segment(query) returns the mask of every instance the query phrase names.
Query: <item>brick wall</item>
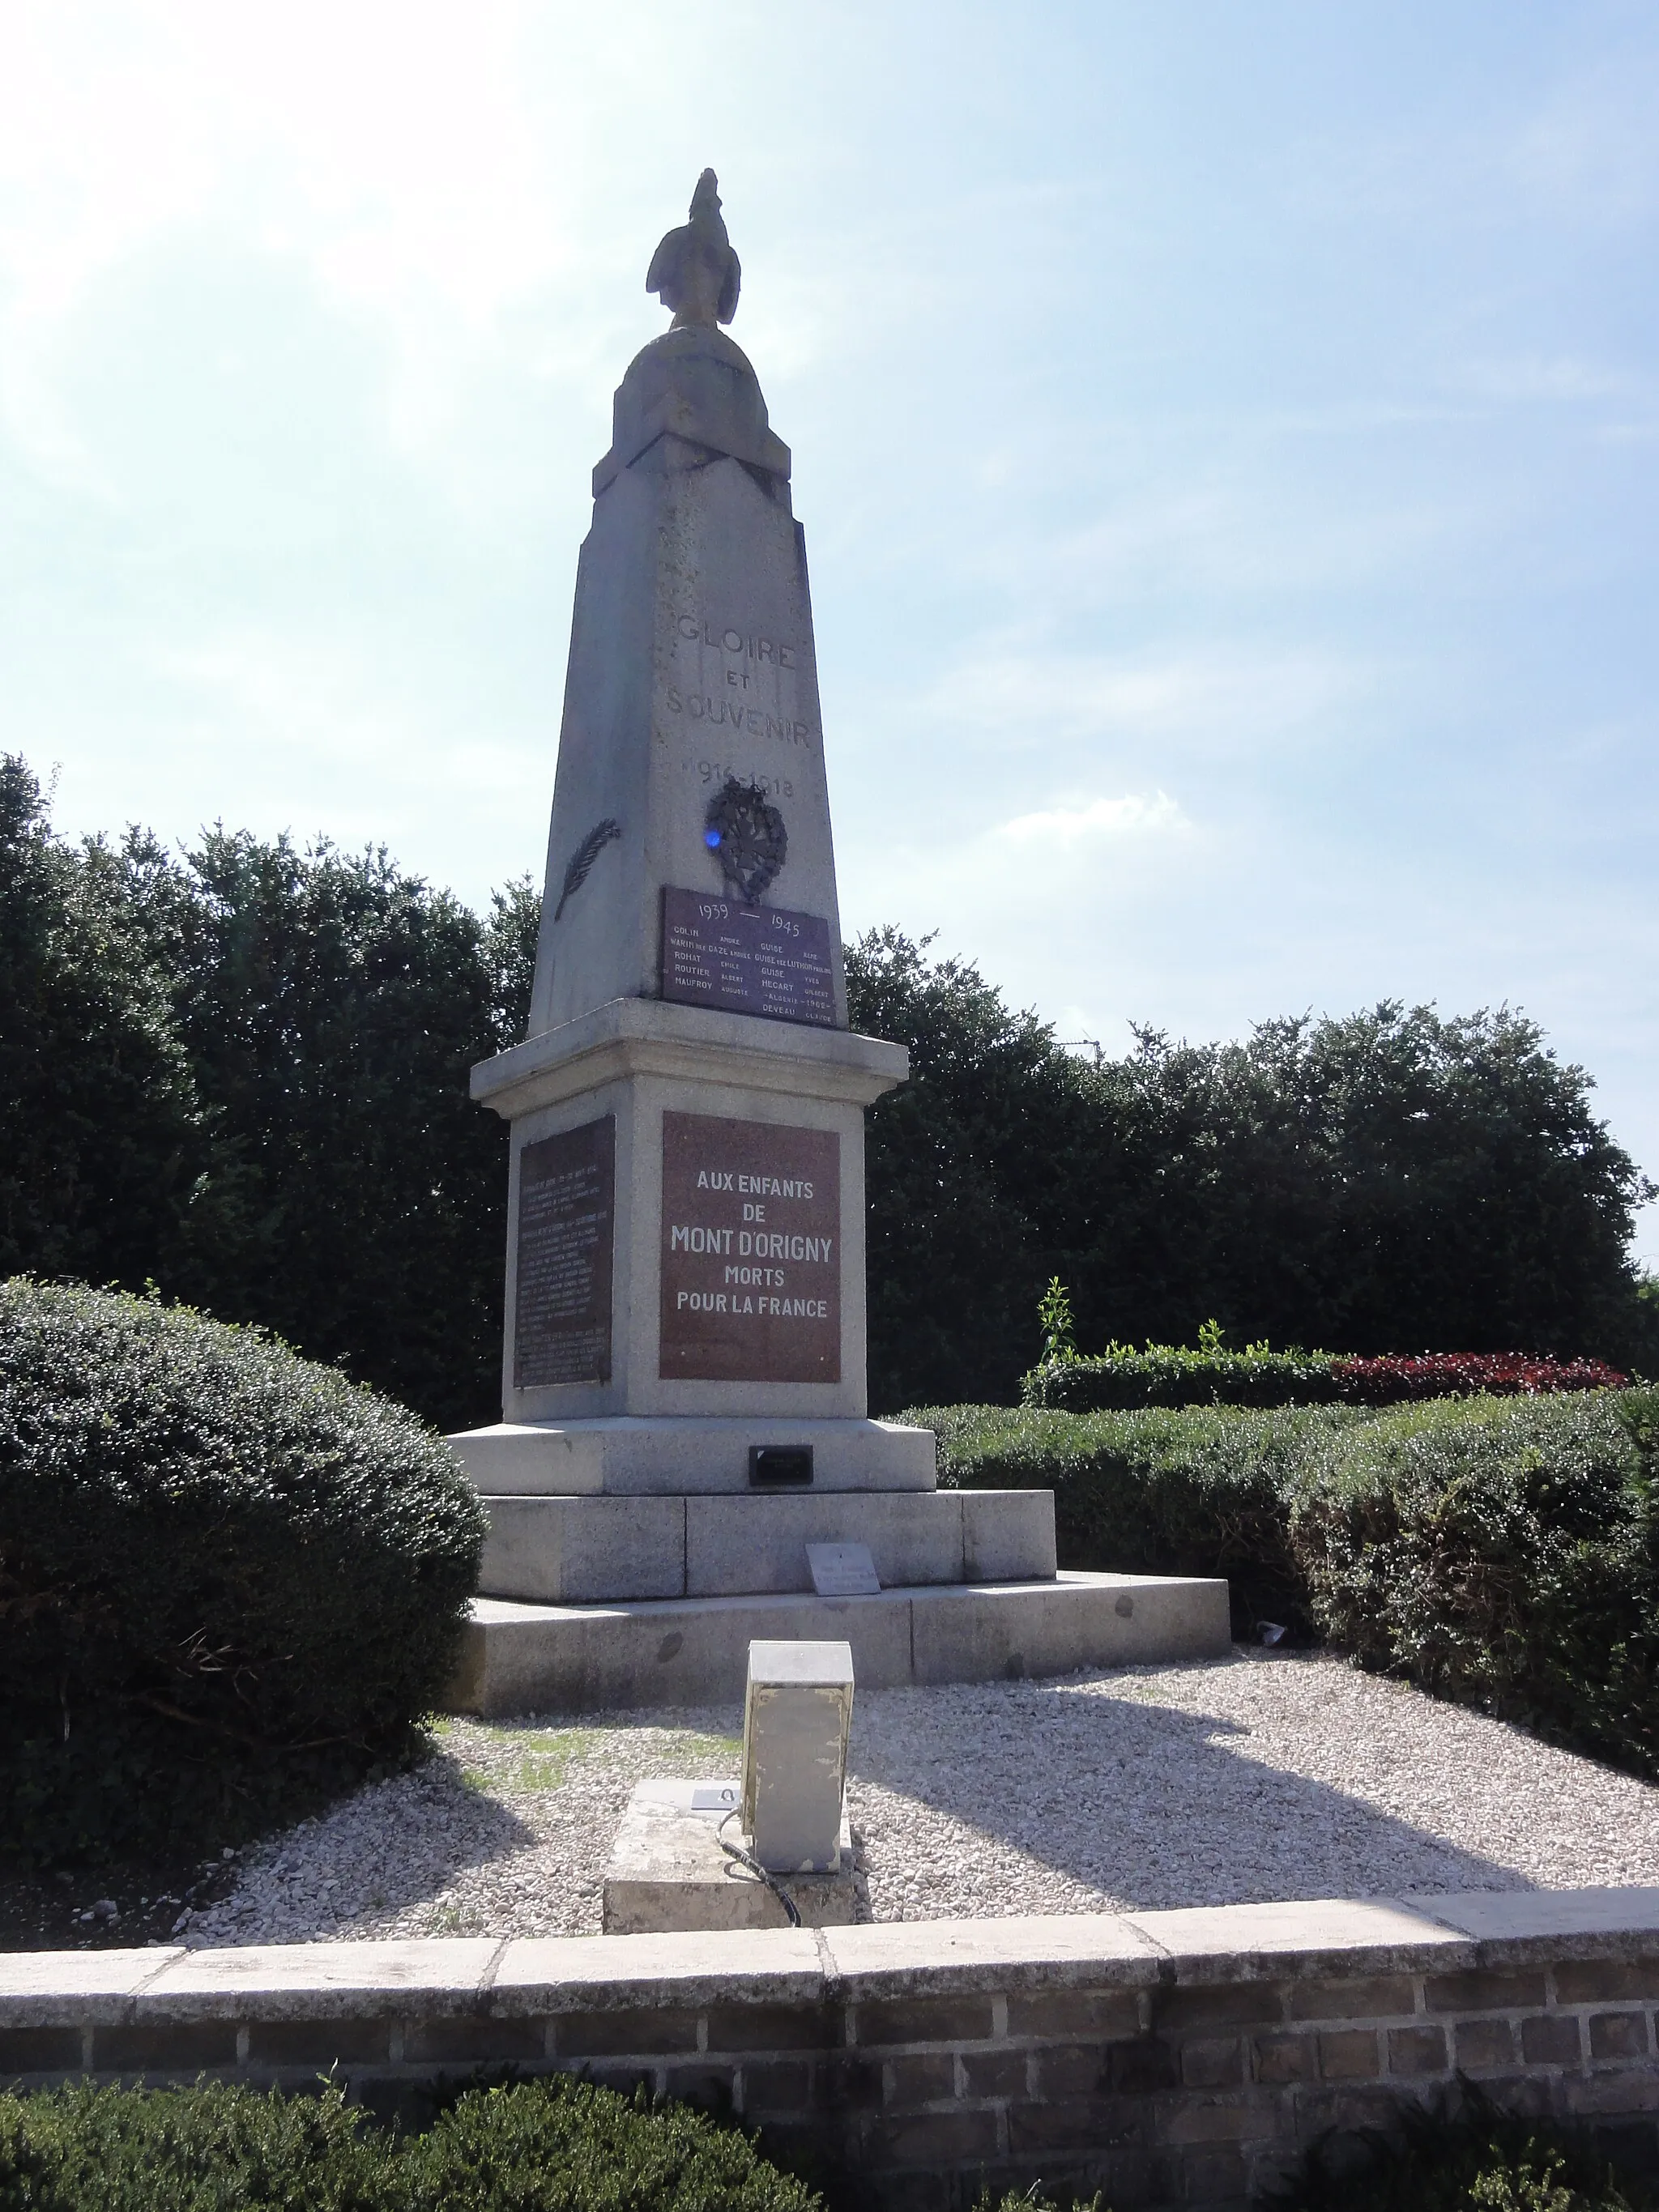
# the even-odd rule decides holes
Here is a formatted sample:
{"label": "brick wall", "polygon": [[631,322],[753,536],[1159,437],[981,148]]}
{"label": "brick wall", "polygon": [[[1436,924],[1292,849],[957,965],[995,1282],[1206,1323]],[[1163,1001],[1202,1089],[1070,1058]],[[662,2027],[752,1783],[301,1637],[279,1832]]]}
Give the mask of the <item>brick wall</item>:
{"label": "brick wall", "polygon": [[1376,2125],[1399,2104],[1468,2075],[1514,2109],[1592,2120],[1615,2155],[1659,2172],[1659,1890],[1607,1890],[1232,1907],[1133,1915],[927,1923],[834,1929],[491,1942],[478,1939],[234,1950],[11,1954],[0,1959],[0,2075],[33,2085],[77,2075],[193,2079],[202,2070],[263,2082],[306,2082],[332,2064],[363,2094],[477,2066],[558,2069],[731,2107],[778,2142],[805,2142],[860,2174],[880,2205],[957,2212],[986,2184],[1103,2189],[1116,2212],[1158,2204],[1236,2208],[1327,2129]]}

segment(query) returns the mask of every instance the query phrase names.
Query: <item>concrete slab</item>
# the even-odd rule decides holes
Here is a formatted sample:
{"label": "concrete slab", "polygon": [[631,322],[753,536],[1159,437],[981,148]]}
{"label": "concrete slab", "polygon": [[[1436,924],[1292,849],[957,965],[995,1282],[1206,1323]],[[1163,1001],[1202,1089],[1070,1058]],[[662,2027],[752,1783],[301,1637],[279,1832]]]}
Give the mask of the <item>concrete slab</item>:
{"label": "concrete slab", "polygon": [[492,1717],[532,1711],[583,1711],[741,1701],[750,1642],[757,1638],[793,1637],[851,1641],[858,1679],[873,1686],[909,1680],[910,1613],[905,1595],[884,1592],[881,1597],[846,1601],[788,1595],[574,1607],[535,1606],[475,1599],[459,1669],[447,1700],[447,1709]]}
{"label": "concrete slab", "polygon": [[479,1584],[490,1597],[572,1604],[805,1592],[812,1589],[807,1545],[854,1540],[867,1545],[884,1587],[911,1587],[983,1579],[993,1564],[1000,1581],[1035,1581],[1052,1574],[1054,1547],[1052,1493],[1047,1492],[963,1492],[928,1491],[817,1492],[748,1492],[732,1496],[485,1496],[491,1522]]}
{"label": "concrete slab", "polygon": [[174,2021],[208,2018],[252,2017],[264,2019],[350,2017],[362,2012],[363,1993],[371,1992],[386,2012],[423,2012],[463,2008],[473,2002],[501,1947],[499,1939],[471,1937],[227,1948],[187,1952],[178,1957],[146,1988],[142,2000],[144,2016]]}
{"label": "concrete slab", "polygon": [[1483,1892],[1455,1894],[1408,1894],[1401,1904],[1477,1942],[1483,1964],[1522,1963],[1531,1958],[1559,1954],[1564,1936],[1583,1939],[1573,1946],[1575,1957],[1659,1954],[1659,1888],[1602,1887],[1567,1891]]}
{"label": "concrete slab", "polygon": [[603,1924],[606,1935],[781,1927],[790,1924],[777,1889],[787,1891],[806,1927],[850,1924],[858,1914],[851,1837],[843,1814],[840,1842],[842,1866],[833,1873],[775,1877],[775,1888],[722,1849],[721,1838],[741,1842],[736,1817],[727,1820],[720,1809],[693,1807],[693,1784],[665,1779],[636,1784],[618,1828],[604,1879]]}
{"label": "concrete slab", "polygon": [[486,1498],[490,1522],[480,1568],[480,1589],[495,1596],[571,1603],[599,1602],[619,1597],[646,1599],[678,1597],[685,1594],[685,1500],[680,1498],[507,1496]]}
{"label": "concrete slab", "polygon": [[1473,1948],[1466,1939],[1425,1912],[1395,1899],[1314,1899],[1129,1913],[1124,1919],[1171,1960],[1177,1980],[1214,1981],[1285,1977],[1287,1956],[1297,1959],[1297,1972],[1315,1975],[1406,1971],[1422,1964],[1424,1954],[1437,1954],[1437,1963],[1453,1968],[1474,1961]]}
{"label": "concrete slab", "polygon": [[795,1495],[689,1498],[686,1514],[686,1595],[696,1597],[811,1591],[812,1583],[805,1547],[810,1543],[856,1541],[868,1545],[883,1588],[961,1582],[963,1566],[961,1504],[957,1492],[820,1495],[815,1492]]}
{"label": "concrete slab", "polygon": [[936,1485],[936,1447],[933,1431],[890,1422],[756,1415],[729,1419],[690,1416],[623,1417],[498,1424],[448,1437],[475,1487],[490,1497],[747,1493],[750,1487],[747,1456],[751,1444],[810,1445],[813,1453],[813,1491],[932,1491]]}
{"label": "concrete slab", "polygon": [[1062,1574],[1052,1583],[964,1586],[936,1593],[936,1601],[915,1608],[911,1678],[920,1683],[1036,1677],[1068,1673],[1085,1668],[1224,1655],[1231,1646],[1227,1583],[1219,1579]]}
{"label": "concrete slab", "polygon": [[750,1639],[780,1638],[849,1641],[858,1683],[866,1689],[1005,1677],[1013,1669],[1027,1676],[1224,1653],[1229,1648],[1226,1583],[1218,1581],[1064,1573],[1055,1582],[887,1589],[875,1597],[824,1599],[805,1593],[587,1606],[545,1606],[483,1598],[476,1600],[447,1709],[493,1717],[537,1711],[570,1712],[740,1701]]}
{"label": "concrete slab", "polygon": [[552,2012],[614,2010],[629,2011],[665,2003],[684,2007],[712,2002],[814,2003],[822,1996],[823,1978],[818,1938],[811,1929],[784,1929],[523,1939],[509,1942],[490,1982],[486,2009],[495,2016],[534,2016]]}
{"label": "concrete slab", "polygon": [[837,1995],[854,2002],[998,1990],[1121,1984],[1141,1986],[1157,1979],[1161,1953],[1146,1936],[1120,1915],[1003,1916],[981,1921],[955,1919],[862,1925],[829,1931],[822,1941]]}
{"label": "concrete slab", "polygon": [[963,1579],[971,1583],[1048,1579],[1058,1572],[1053,1492],[1043,1490],[1025,1491],[967,1491],[959,1492],[963,1516]]}
{"label": "concrete slab", "polygon": [[181,1946],[65,1953],[0,1953],[0,2027],[52,2027],[71,2021],[104,2026],[129,2017],[133,1998],[173,1962],[187,1955]]}

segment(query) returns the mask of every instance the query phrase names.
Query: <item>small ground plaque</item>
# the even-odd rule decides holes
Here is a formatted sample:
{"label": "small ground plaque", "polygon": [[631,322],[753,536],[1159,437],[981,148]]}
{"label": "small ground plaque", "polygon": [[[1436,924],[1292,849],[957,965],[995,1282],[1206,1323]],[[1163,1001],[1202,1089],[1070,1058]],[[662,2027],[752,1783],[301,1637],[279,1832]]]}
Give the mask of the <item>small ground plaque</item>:
{"label": "small ground plaque", "polygon": [[609,1379],[611,1369],[611,1306],[613,1251],[615,1120],[608,1116],[525,1146],[520,1164],[516,1285],[514,1316],[514,1387],[520,1389]]}
{"label": "small ground plaque", "polygon": [[661,989],[665,1000],[815,1025],[836,1025],[835,981],[829,923],[822,917],[764,906],[745,907],[740,900],[665,886],[662,896]]}
{"label": "small ground plaque", "polygon": [[871,1551],[866,1545],[845,1540],[808,1544],[805,1548],[815,1593],[821,1597],[843,1597],[880,1594],[882,1587],[874,1568]]}
{"label": "small ground plaque", "polygon": [[668,1111],[663,1117],[659,1347],[659,1370],[661,1378],[831,1383],[841,1381],[842,1278],[839,1137],[832,1131]]}

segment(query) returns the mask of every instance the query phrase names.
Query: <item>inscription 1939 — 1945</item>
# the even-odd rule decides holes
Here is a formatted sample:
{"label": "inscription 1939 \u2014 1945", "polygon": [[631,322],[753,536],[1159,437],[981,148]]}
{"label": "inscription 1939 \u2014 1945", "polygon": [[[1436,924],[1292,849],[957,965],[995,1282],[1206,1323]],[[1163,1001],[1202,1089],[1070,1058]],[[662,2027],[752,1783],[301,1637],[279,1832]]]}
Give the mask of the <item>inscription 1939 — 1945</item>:
{"label": "inscription 1939 \u2014 1945", "polygon": [[659,1373],[663,1379],[838,1382],[841,1378],[840,1138],[830,1131],[665,1111],[663,1120]]}
{"label": "inscription 1939 \u2014 1945", "polygon": [[520,1155],[514,1329],[514,1387],[520,1389],[610,1380],[611,1367],[615,1119],[610,1115],[527,1146]]}
{"label": "inscription 1939 \u2014 1945", "polygon": [[822,917],[769,907],[746,907],[738,900],[665,886],[662,893],[661,988],[665,1000],[819,1026],[836,1025],[835,977],[828,921]]}

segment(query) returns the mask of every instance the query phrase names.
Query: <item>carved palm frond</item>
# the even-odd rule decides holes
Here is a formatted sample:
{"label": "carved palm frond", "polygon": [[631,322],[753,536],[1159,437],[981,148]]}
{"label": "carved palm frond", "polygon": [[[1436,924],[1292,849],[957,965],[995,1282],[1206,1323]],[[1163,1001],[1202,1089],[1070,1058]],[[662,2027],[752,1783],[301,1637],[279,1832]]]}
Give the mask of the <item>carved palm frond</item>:
{"label": "carved palm frond", "polygon": [[599,854],[608,843],[619,839],[622,834],[620,823],[615,818],[606,817],[584,837],[570,860],[564,877],[561,896],[554,915],[556,924],[560,919],[569,899],[585,881]]}

